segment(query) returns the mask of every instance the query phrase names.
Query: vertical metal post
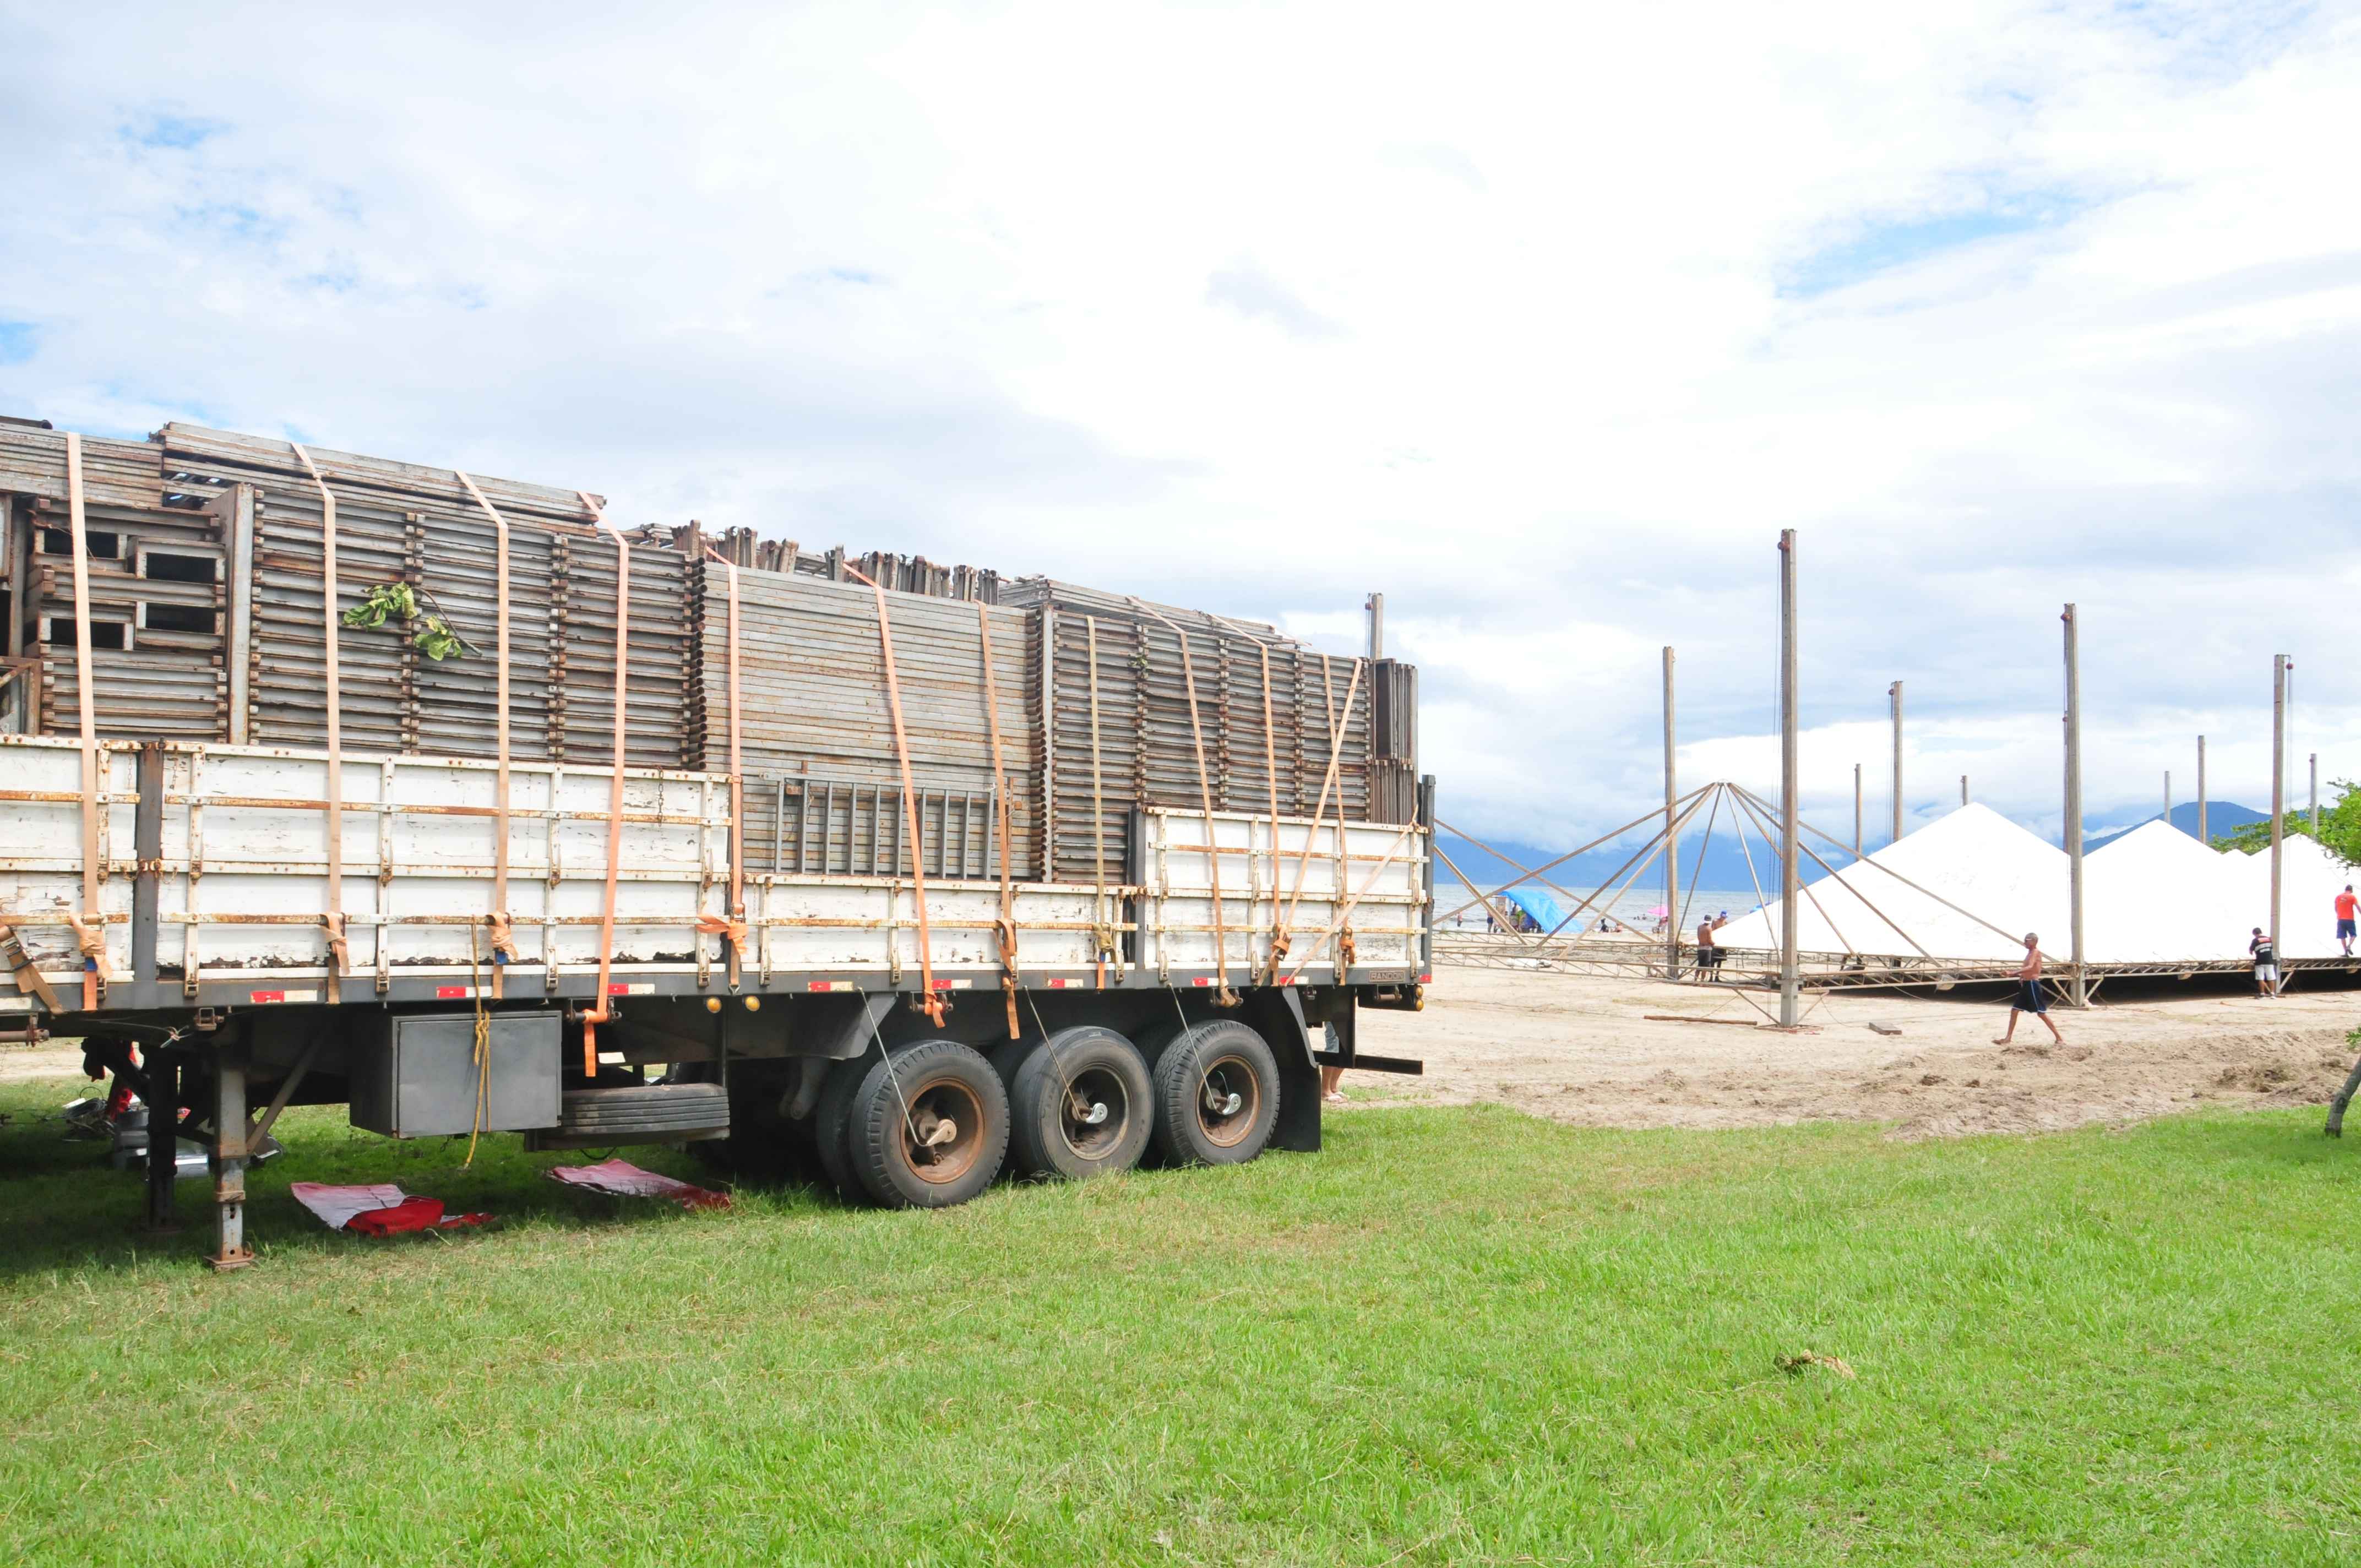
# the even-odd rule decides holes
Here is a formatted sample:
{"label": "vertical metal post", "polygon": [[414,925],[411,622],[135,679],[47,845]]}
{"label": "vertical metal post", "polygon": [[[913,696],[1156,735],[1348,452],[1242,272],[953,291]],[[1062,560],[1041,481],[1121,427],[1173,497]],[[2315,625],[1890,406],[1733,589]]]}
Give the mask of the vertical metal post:
{"label": "vertical metal post", "polygon": [[214,1142],[211,1163],[214,1187],[216,1243],[214,1252],[204,1259],[208,1266],[222,1272],[249,1266],[255,1259],[244,1238],[245,1173],[249,1152],[247,1147],[247,1051],[243,1043],[222,1046],[215,1053],[213,1065],[213,1113]]}
{"label": "vertical metal post", "polygon": [[2064,842],[2069,862],[2070,946],[2070,976],[2068,992],[2069,1004],[2079,1008],[2088,1003],[2085,974],[2081,774],[2080,736],[2078,620],[2075,605],[2066,604],[2062,615],[2065,680],[2064,747]]}
{"label": "vertical metal post", "polygon": [[2206,742],[2204,735],[2197,736],[2197,836],[2202,842],[2212,848],[2208,831],[2207,810]]}
{"label": "vertical metal post", "polygon": [[178,1229],[174,1223],[174,1201],[178,1150],[179,1064],[175,1050],[150,1050],[147,1055],[143,1069],[148,1086],[147,1100],[149,1145],[147,1169],[147,1227],[153,1232],[168,1232]]}
{"label": "vertical metal post", "polygon": [[1855,779],[1855,831],[1853,839],[1853,850],[1856,860],[1862,858],[1863,839],[1863,808],[1862,765],[1857,762],[1854,768]]}
{"label": "vertical metal post", "polygon": [[2272,797],[2270,839],[2269,917],[2268,935],[2275,961],[2283,961],[2280,952],[2285,786],[2285,720],[2288,670],[2292,663],[2286,654],[2274,655],[2274,689]]}
{"label": "vertical metal post", "polygon": [[1367,604],[1368,629],[1368,656],[1373,663],[1383,658],[1383,635],[1384,595],[1380,592],[1372,592],[1367,596]]}
{"label": "vertical metal post", "polygon": [[1681,910],[1677,900],[1680,887],[1675,810],[1676,792],[1676,770],[1675,651],[1670,645],[1663,648],[1665,843],[1666,978],[1677,981],[1680,973]]}
{"label": "vertical metal post", "polygon": [[1783,839],[1780,1024],[1791,1028],[1798,1023],[1797,908],[1799,887],[1797,847],[1799,784],[1798,779],[1796,542],[1795,530],[1782,530],[1779,546],[1781,560],[1781,661],[1782,784],[1781,810]]}
{"label": "vertical metal post", "polygon": [[1960,777],[1960,803],[1963,807],[1970,804],[1969,776],[1963,773]]}
{"label": "vertical metal post", "polygon": [[1896,679],[1889,688],[1892,730],[1892,840],[1896,843],[1903,835],[1904,807],[1904,683]]}

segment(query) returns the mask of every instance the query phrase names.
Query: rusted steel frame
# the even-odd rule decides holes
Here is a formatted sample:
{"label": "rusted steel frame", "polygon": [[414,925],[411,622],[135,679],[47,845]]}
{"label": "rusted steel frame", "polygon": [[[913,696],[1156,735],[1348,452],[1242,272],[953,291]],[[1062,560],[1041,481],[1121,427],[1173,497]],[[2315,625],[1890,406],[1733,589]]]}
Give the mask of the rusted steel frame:
{"label": "rusted steel frame", "polygon": [[934,994],[931,942],[923,862],[923,826],[919,817],[905,727],[898,678],[892,642],[889,609],[884,587],[848,565],[845,572],[873,588],[878,614],[878,627],[896,754],[903,781],[903,800],[911,839],[911,864],[919,937],[919,959],[923,991],[917,1004],[938,1029],[942,1026],[946,1004]]}
{"label": "rusted steel frame", "polygon": [[[512,811],[511,815],[535,819],[606,822],[615,814],[624,822],[671,826],[709,825],[710,819],[703,815],[655,812],[624,812],[618,814],[586,809]],[[265,809],[324,809],[328,803],[319,799],[269,796],[233,796],[201,794],[169,793],[161,797],[166,805],[195,805]],[[341,802],[338,808],[347,814],[371,814],[490,817],[499,816],[498,808],[418,803]],[[137,803],[136,793],[101,797],[123,803]],[[0,791],[0,799],[20,798]],[[46,798],[29,793],[22,798]]]}
{"label": "rusted steel frame", "polygon": [[[1172,630],[1179,643],[1201,797],[1211,838],[1214,806],[1205,762],[1202,719],[1191,652],[1186,633],[1166,618],[1136,598],[1132,602]],[[1225,933],[1217,933],[1214,956],[1218,982],[1216,1006],[1235,1006],[1240,999],[1228,984]],[[1216,850],[1207,855],[1213,916],[1217,928],[1224,925],[1219,866],[1220,851]]]}
{"label": "rusted steel frame", "polygon": [[[1874,867],[1962,916],[1971,920],[1987,930],[2014,941],[2021,942],[2022,935],[2014,935],[1914,882],[1872,856],[1856,863]],[[1842,841],[1806,823],[1799,823],[1799,828],[1814,833],[1841,850],[1846,849]],[[1741,786],[1731,784],[1730,788],[1750,798],[1754,798],[1758,806],[1765,805]],[[2045,951],[2041,957],[2052,962],[2059,961]]]}
{"label": "rusted steel frame", "polygon": [[1461,882],[1472,891],[1477,891],[1477,897],[1484,901],[1487,911],[1499,924],[1503,933],[1512,929],[1514,923],[1503,910],[1490,903],[1489,896],[1482,894],[1464,871],[1436,843],[1433,847],[1435,853]]}
{"label": "rusted steel frame", "polygon": [[92,798],[102,806],[126,804],[136,805],[139,799],[137,792],[99,792],[88,797],[80,792],[17,790],[0,790],[0,802],[55,804],[74,804]]}
{"label": "rusted steel frame", "polygon": [[[1617,898],[1660,854],[1666,840],[1694,816],[1706,791],[1701,789],[1686,797],[1687,804],[1666,828],[1658,829],[1631,857],[1548,932],[1538,938],[1544,942],[1558,936],[1571,923],[1594,905],[1619,876],[1624,879],[1612,896]],[[1662,816],[1661,807],[1636,820],[1643,821]],[[1641,862],[1636,870],[1632,870],[1635,861]],[[1631,869],[1631,877],[1623,876]]]}
{"label": "rusted steel frame", "polygon": [[[267,1136],[276,1121],[305,1078],[329,1036],[328,1031],[324,1030],[313,1038],[295,1062],[259,1120],[247,1134],[247,1147],[254,1148]],[[158,1135],[151,1119],[150,1138]]]}
{"label": "rusted steel frame", "polygon": [[[1663,807],[1655,807],[1592,840],[1524,872],[1493,891],[1498,894],[1528,881],[1537,881],[1571,899],[1573,893],[1547,881],[1543,872],[1609,842],[1634,828],[1663,816]],[[1521,863],[1499,853],[1464,832],[1437,819],[1436,828],[1477,846],[1514,867]],[[1438,920],[1452,918],[1482,902],[1479,895],[1437,916]],[[1699,786],[1675,802],[1676,806],[1695,800],[1715,786],[1709,784]]]}
{"label": "rusted steel frame", "polygon": [[[1922,957],[1932,959],[1932,955],[1895,922],[1874,905],[1857,888],[1840,880],[1833,868],[1807,846],[1799,841],[1797,848],[1833,879],[1837,880],[1873,915],[1898,936]],[[1849,944],[1849,957],[1856,952],[1815,896],[1812,901],[1836,934]],[[1763,833],[1767,843],[1771,836],[1758,815],[1755,823],[1758,832]],[[1740,804],[1752,813],[1754,809],[1741,798]],[[1805,890],[1809,896],[1809,887]]]}
{"label": "rusted steel frame", "polygon": [[[1798,889],[1828,925],[1829,929],[1845,946],[1846,952],[1850,955],[1859,951],[1841,930],[1808,884],[1802,883],[1799,876],[1797,882]],[[1767,850],[1776,858],[1776,844],[1774,836],[1770,828],[1749,803],[1741,798],[1735,797],[1738,808],[1764,839]],[[1918,945],[1896,927],[1897,933],[1915,947]],[[1807,855],[1811,854],[1810,850],[1799,843],[1798,847]],[[1743,842],[1743,830],[1741,827],[1741,836]],[[1885,917],[1879,914],[1881,921]],[[1818,858],[1815,855],[1813,859],[1817,861]],[[1886,921],[1890,927],[1893,922]]]}

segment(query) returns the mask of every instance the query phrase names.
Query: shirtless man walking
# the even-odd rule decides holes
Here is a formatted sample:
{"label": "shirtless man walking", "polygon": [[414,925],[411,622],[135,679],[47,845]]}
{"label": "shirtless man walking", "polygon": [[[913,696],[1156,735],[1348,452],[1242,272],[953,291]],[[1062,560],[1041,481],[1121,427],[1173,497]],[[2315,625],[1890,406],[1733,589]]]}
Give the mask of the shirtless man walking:
{"label": "shirtless man walking", "polygon": [[2062,1045],[2062,1036],[2047,1014],[2047,1004],[2040,982],[2042,959],[2037,934],[2027,934],[2024,940],[2026,958],[2017,973],[2017,990],[2014,998],[2004,1035],[1992,1043],[2005,1046],[2012,1041],[2020,1013],[2029,1013],[2039,1018],[2058,1043]]}

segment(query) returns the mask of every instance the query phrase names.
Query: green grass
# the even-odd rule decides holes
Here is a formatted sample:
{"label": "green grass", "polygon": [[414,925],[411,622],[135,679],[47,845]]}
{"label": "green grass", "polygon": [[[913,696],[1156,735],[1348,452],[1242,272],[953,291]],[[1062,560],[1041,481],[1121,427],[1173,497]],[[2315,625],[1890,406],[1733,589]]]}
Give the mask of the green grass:
{"label": "green grass", "polygon": [[[1330,1150],[1227,1171],[1143,1175],[1080,1188],[1005,1188],[946,1214],[851,1212],[806,1193],[743,1195],[733,1212],[697,1216],[571,1193],[502,1139],[472,1173],[450,1145],[390,1146],[347,1132],[335,1111],[289,1114],[289,1157],[254,1180],[259,1268],[219,1278],[199,1270],[200,1228],[163,1244],[137,1235],[137,1187],[38,1120],[63,1096],[46,1085],[5,1093],[0,1228],[0,1558],[129,1563],[2323,1563],[2361,1560],[2361,1148],[2325,1145],[2313,1113],[2195,1115],[2124,1131],[1900,1145],[1854,1126],[1708,1134],[1571,1131],[1499,1110],[1372,1110],[1332,1122]],[[489,1233],[371,1243],[327,1235],[285,1195],[292,1177],[385,1179],[505,1216]],[[1844,1358],[1858,1376],[1776,1364],[1805,1350]]]}

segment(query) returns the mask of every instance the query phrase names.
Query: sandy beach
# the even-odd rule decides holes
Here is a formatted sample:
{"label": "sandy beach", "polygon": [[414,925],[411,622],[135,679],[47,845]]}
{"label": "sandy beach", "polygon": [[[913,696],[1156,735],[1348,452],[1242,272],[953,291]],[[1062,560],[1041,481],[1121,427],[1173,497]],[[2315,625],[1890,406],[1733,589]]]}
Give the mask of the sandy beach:
{"label": "sandy beach", "polygon": [[[1832,1119],[1887,1123],[1903,1137],[2047,1130],[2150,1117],[2202,1104],[2272,1105],[2325,1103],[2354,1062],[2344,1032],[2361,1021],[2361,992],[2294,992],[2269,1002],[2227,992],[2171,992],[2053,1014],[2067,1041],[2060,1048],[2035,1019],[2021,1019],[2013,1045],[1996,1047],[2007,1010],[1992,1000],[1921,1000],[1878,992],[1806,996],[1806,1033],[1743,1026],[1760,1015],[1738,994],[1636,979],[1516,970],[1440,968],[1421,1014],[1364,1012],[1360,1045],[1367,1052],[1424,1058],[1423,1078],[1348,1073],[1347,1092],[1373,1104],[1496,1102],[1572,1124],[1626,1127],[1728,1127]],[[1647,1014],[1678,1014],[1720,1022],[1652,1021]],[[1752,994],[1775,1013],[1775,995]]]}

